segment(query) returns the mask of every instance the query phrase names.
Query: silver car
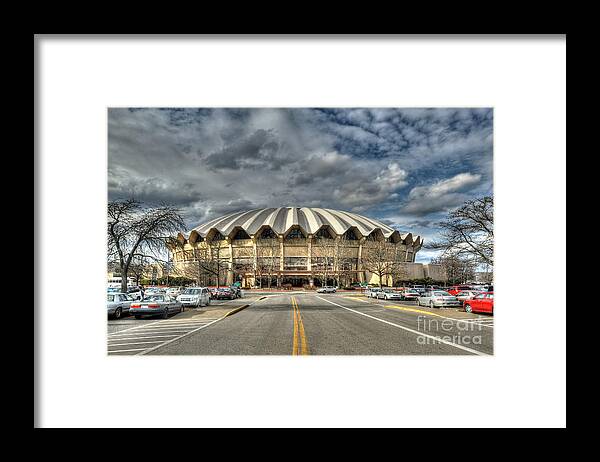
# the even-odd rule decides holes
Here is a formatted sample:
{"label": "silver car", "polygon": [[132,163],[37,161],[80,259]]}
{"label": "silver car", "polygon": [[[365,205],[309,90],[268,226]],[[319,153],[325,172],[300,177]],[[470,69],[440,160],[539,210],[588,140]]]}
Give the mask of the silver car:
{"label": "silver car", "polygon": [[458,299],[447,292],[440,290],[433,290],[431,291],[427,291],[421,294],[417,299],[417,304],[420,306],[427,306],[431,308],[438,307],[459,307],[463,305]]}
{"label": "silver car", "polygon": [[107,295],[107,308],[108,316],[113,318],[118,319],[125,313],[129,313],[130,309],[130,304],[135,300],[127,294],[118,292],[108,292]]}
{"label": "silver car", "polygon": [[376,299],[393,300],[402,300],[402,295],[398,292],[393,291],[395,290],[389,289],[385,289],[381,290],[376,293]]}
{"label": "silver car", "polygon": [[140,319],[143,316],[152,316],[159,315],[165,319],[172,313],[179,313],[183,311],[183,305],[175,299],[165,294],[152,294],[150,295],[146,295],[142,300],[131,303],[130,308],[130,314],[134,315],[136,319]]}
{"label": "silver car", "polygon": [[334,293],[336,292],[336,288],[331,286],[324,286],[316,290],[317,293]]}
{"label": "silver car", "polygon": [[461,302],[463,302],[466,300],[470,300],[477,295],[481,293],[482,292],[474,290],[472,291],[462,291],[456,294],[456,298]]}
{"label": "silver car", "polygon": [[191,287],[185,289],[181,294],[177,296],[177,300],[184,306],[190,306],[194,307],[207,306],[210,304],[210,294],[208,288],[204,287]]}
{"label": "silver car", "polygon": [[367,290],[366,295],[368,297],[373,298],[377,298],[377,293],[381,291],[383,289],[379,288],[371,288]]}

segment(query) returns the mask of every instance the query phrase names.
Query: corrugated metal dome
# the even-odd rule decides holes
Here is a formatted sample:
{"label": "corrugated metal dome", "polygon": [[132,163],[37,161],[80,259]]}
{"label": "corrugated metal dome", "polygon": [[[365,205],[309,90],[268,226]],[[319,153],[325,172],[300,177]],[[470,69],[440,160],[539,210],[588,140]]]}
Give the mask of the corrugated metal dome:
{"label": "corrugated metal dome", "polygon": [[367,236],[376,230],[380,230],[384,237],[388,238],[394,234],[398,235],[403,240],[410,236],[410,242],[421,243],[420,237],[413,238],[411,233],[401,235],[395,230],[382,222],[349,212],[321,208],[305,207],[281,207],[277,208],[265,208],[238,212],[214,219],[191,230],[185,238],[195,233],[204,239],[212,229],[218,231],[225,236],[230,236],[242,228],[248,235],[253,236],[267,226],[280,235],[285,235],[291,228],[300,227],[306,234],[314,234],[324,226],[329,226],[336,234],[341,235],[350,229],[355,229],[363,236]]}

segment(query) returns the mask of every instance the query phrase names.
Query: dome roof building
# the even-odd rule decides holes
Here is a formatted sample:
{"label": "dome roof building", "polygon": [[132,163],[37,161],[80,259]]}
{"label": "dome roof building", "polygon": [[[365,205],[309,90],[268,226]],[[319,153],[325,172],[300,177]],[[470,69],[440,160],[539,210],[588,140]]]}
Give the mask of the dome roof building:
{"label": "dome roof building", "polygon": [[[246,287],[259,286],[264,284],[281,286],[348,285],[364,282],[372,282],[372,272],[365,268],[367,250],[375,245],[384,246],[394,260],[399,260],[407,265],[414,262],[415,255],[423,243],[422,237],[407,233],[401,233],[380,221],[350,212],[312,207],[279,207],[240,211],[211,220],[188,231],[179,233],[171,246],[175,267],[182,273],[191,274],[197,282],[206,285],[240,283]],[[391,271],[386,277],[392,284],[394,276]]]}

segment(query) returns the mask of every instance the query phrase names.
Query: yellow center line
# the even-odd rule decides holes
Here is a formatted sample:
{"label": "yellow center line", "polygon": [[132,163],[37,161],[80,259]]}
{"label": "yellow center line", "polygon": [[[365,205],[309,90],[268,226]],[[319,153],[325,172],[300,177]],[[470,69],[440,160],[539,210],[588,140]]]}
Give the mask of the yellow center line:
{"label": "yellow center line", "polygon": [[294,326],[293,345],[293,355],[309,355],[308,350],[307,341],[304,328],[302,319],[298,305],[296,299],[292,295],[291,300],[293,311]]}
{"label": "yellow center line", "polygon": [[291,302],[293,309],[293,348],[292,355],[297,355],[298,353],[298,322],[296,310],[294,297],[291,297]]}

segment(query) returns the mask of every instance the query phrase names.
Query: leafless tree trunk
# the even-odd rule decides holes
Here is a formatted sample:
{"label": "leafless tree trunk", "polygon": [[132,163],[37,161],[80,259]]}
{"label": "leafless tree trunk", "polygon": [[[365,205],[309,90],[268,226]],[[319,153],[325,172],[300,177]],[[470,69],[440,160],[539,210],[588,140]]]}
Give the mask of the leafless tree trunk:
{"label": "leafless tree trunk", "polygon": [[378,276],[379,280],[380,289],[383,285],[384,278],[393,273],[396,264],[397,254],[397,249],[396,245],[385,240],[380,240],[366,241],[363,247],[361,263],[364,269]]}
{"label": "leafless tree trunk", "polygon": [[116,255],[122,277],[121,290],[127,292],[127,279],[134,257],[138,254],[148,254],[160,259],[160,254],[166,251],[166,242],[172,235],[185,228],[184,222],[179,209],[168,205],[163,205],[156,207],[143,207],[142,203],[133,199],[108,202],[107,232],[108,236],[108,252],[109,258]]}

